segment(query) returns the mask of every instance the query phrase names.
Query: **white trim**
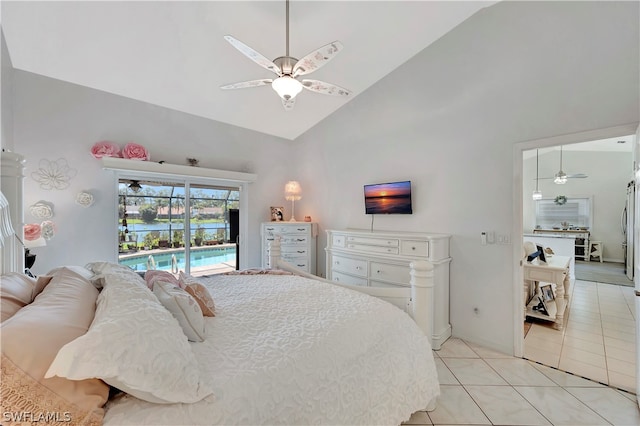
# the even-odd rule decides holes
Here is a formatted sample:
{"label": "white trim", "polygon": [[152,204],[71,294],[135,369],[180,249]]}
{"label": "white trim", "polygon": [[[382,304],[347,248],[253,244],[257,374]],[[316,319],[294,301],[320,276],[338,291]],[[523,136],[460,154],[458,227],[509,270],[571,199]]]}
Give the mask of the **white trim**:
{"label": "white trim", "polygon": [[521,263],[522,253],[522,244],[516,243],[523,233],[523,181],[522,177],[523,165],[523,151],[539,148],[583,142],[629,135],[637,133],[639,122],[627,124],[606,128],[533,140],[525,141],[514,144],[513,153],[513,230],[514,240],[512,256],[514,289],[513,294],[513,310],[514,356],[523,357],[524,345],[523,318],[523,271]]}
{"label": "white trim", "polygon": [[223,170],[171,164],[146,161],[141,161],[109,157],[103,157],[102,161],[104,169],[120,172],[134,172],[138,178],[152,176],[157,178],[159,174],[176,178],[189,178],[193,180],[196,178],[213,179],[220,181],[226,181],[238,183],[250,183],[256,181],[257,174]]}
{"label": "white trim", "polygon": [[[133,160],[109,157],[102,157],[103,169],[113,171],[115,176],[115,194],[118,194],[118,185],[119,179],[152,179],[166,182],[185,183],[202,183],[214,186],[234,186],[238,188],[240,193],[239,202],[240,207],[239,230],[240,236],[248,234],[248,226],[249,216],[248,212],[249,198],[249,184],[257,180],[257,174],[204,168],[189,166]],[[248,260],[249,250],[244,241],[240,241],[240,269],[248,268]],[[114,236],[116,257],[117,258],[118,242],[117,228]],[[117,222],[118,216],[118,209],[114,212]]]}

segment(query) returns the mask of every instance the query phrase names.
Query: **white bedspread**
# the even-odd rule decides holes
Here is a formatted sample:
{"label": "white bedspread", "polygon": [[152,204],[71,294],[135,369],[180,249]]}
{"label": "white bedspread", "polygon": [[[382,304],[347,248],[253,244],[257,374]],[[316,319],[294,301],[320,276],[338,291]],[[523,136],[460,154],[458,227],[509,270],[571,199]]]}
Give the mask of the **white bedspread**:
{"label": "white bedspread", "polygon": [[216,302],[216,317],[206,319],[206,341],[192,344],[192,348],[215,395],[215,401],[202,401],[192,404],[152,404],[127,395],[107,404],[106,425],[143,424],[205,425],[222,424],[281,424],[398,425],[416,411],[425,408],[439,393],[435,364],[428,340],[407,314],[387,302],[344,288],[295,276],[252,275],[203,278]]}

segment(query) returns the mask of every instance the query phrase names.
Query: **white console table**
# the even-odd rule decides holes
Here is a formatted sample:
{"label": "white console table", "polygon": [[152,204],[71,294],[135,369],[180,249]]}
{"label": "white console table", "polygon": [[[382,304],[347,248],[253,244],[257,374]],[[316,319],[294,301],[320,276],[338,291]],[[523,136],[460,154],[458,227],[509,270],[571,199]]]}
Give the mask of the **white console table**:
{"label": "white console table", "polygon": [[[525,292],[525,315],[545,320],[554,322],[554,328],[560,330],[563,328],[564,315],[568,302],[570,285],[569,274],[569,265],[571,257],[565,256],[554,255],[546,260],[547,264],[539,264],[537,259],[530,263],[525,260],[523,265],[523,269]],[[533,286],[535,295],[541,283],[555,283],[555,292],[553,300],[546,302],[549,308],[548,315],[542,314],[533,310],[533,306],[537,305],[538,302],[535,296],[533,300],[527,303],[527,299]]]}
{"label": "white console table", "polygon": [[410,287],[410,263],[417,260],[430,262],[434,267],[434,293],[433,304],[431,308],[433,329],[430,339],[433,349],[438,350],[444,341],[451,336],[451,326],[449,320],[449,264],[451,260],[449,256],[449,235],[425,233],[382,231],[372,231],[352,229],[327,230],[327,246],[326,251],[327,279],[346,284],[374,287]]}

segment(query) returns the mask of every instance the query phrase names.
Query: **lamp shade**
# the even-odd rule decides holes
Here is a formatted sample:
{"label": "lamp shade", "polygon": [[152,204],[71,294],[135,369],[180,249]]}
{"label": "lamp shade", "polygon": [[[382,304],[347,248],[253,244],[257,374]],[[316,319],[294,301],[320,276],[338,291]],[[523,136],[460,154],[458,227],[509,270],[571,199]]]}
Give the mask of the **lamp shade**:
{"label": "lamp shade", "polygon": [[272,87],[278,94],[282,99],[287,100],[294,98],[298,94],[302,91],[302,84],[297,80],[290,76],[285,75],[276,79],[272,82]]}
{"label": "lamp shade", "polygon": [[293,200],[300,200],[301,198],[301,188],[300,184],[296,181],[290,181],[286,183],[285,188],[285,199],[290,201]]}

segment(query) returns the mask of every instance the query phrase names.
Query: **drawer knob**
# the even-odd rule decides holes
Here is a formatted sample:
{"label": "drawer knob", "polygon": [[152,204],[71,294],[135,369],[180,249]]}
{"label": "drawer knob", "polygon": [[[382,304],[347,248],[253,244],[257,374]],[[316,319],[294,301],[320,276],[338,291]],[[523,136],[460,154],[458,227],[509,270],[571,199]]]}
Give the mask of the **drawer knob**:
{"label": "drawer knob", "polygon": [[334,264],[339,265],[340,263],[340,262],[336,260],[335,262],[334,260]]}
{"label": "drawer knob", "polygon": [[357,265],[356,270],[361,270],[362,269],[359,265],[358,267]]}
{"label": "drawer knob", "polygon": [[379,274],[381,273],[381,270],[377,270],[376,273]]}
{"label": "drawer knob", "polygon": [[416,249],[416,247],[414,246],[410,248],[415,251]]}

